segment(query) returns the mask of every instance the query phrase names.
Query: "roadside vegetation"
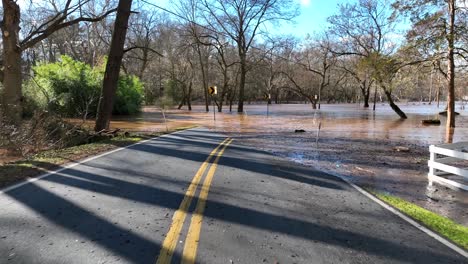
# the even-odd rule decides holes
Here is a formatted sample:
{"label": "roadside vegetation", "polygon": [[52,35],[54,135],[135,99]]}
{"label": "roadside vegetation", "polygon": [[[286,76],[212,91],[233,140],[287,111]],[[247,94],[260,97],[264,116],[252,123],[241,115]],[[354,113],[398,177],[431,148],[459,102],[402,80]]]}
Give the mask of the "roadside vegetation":
{"label": "roadside vegetation", "polygon": [[153,133],[147,133],[143,134],[139,133],[132,134],[124,133],[114,136],[107,136],[99,138],[96,142],[94,142],[56,149],[46,150],[28,156],[21,160],[0,165],[0,188],[5,187],[19,181],[40,175],[49,170],[59,169],[61,165],[72,162],[78,161],[87,157],[99,154],[113,149],[130,145],[146,139],[157,137],[168,133],[191,128],[193,127],[179,127],[168,131]]}
{"label": "roadside vegetation", "polygon": [[440,234],[466,250],[468,250],[468,227],[456,223],[450,219],[425,209],[419,206],[398,197],[389,194],[385,194],[373,191],[372,192],[373,194],[383,201],[407,215],[432,230]]}
{"label": "roadside vegetation", "polygon": [[[39,63],[31,68],[34,76],[25,83],[24,96],[27,103],[24,106],[23,114],[27,117],[31,117],[35,111],[48,111],[55,114],[66,117],[76,117],[84,119],[96,116],[96,112],[100,94],[101,87],[104,75],[104,68],[107,60],[105,57],[101,58],[101,62],[93,67],[83,62],[77,61],[66,55],[62,55],[57,62],[49,63]],[[143,101],[143,85],[139,78],[133,75],[122,74],[119,79],[116,92],[116,96],[113,109],[113,114],[122,115],[135,114],[140,111]]]}

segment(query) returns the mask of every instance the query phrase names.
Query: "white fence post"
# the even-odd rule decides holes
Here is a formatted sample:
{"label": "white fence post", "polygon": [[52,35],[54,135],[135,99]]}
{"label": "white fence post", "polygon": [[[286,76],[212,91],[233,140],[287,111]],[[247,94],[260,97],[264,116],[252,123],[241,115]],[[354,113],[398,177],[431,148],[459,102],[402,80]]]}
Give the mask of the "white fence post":
{"label": "white fence post", "polygon": [[[468,184],[464,183],[468,181],[468,168],[461,168],[454,165],[450,165],[447,163],[459,162],[463,161],[464,162],[468,161],[468,142],[460,142],[451,144],[431,145],[429,148],[430,154],[430,158],[428,162],[429,169],[428,178],[428,182],[429,186],[432,186],[434,182],[441,184],[450,188],[464,190],[468,191]],[[442,175],[454,176],[455,175],[460,177],[460,181],[442,177]],[[444,157],[439,157],[440,156],[446,156]]]}
{"label": "white fence post", "polygon": [[[431,162],[429,164],[429,174],[428,176],[429,186],[432,186],[433,184],[432,177],[435,176],[436,171],[432,165],[431,167]],[[431,145],[429,149],[430,149],[430,161],[434,162],[435,162],[437,156],[436,153],[433,152],[433,149],[434,145]]]}

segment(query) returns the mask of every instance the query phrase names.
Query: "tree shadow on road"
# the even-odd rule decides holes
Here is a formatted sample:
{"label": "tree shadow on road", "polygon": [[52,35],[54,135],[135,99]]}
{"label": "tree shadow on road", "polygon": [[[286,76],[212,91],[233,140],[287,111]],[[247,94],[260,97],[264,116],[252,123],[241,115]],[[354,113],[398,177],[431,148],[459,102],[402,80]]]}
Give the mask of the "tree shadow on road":
{"label": "tree shadow on road", "polygon": [[[123,161],[115,164],[112,169],[96,160],[77,167],[67,169],[42,179],[40,184],[34,183],[6,192],[7,195],[54,224],[70,232],[84,237],[91,243],[102,246],[134,263],[154,261],[162,244],[146,237],[160,237],[151,230],[144,236],[136,230],[138,223],[133,230],[126,229],[114,220],[125,216],[129,213],[124,207],[124,201],[134,203],[135,208],[143,208],[147,211],[169,209],[170,215],[177,209],[184,196],[189,181],[166,181],[167,186],[159,182],[163,176],[157,173],[158,168],[154,168],[155,173],[146,173],[142,179],[138,181],[140,170],[138,160],[133,164],[127,153],[127,161],[122,153],[116,152],[115,155],[106,157]],[[352,231],[340,226],[321,224],[281,214],[271,213],[208,199],[207,207],[218,210],[205,210],[205,216],[211,218],[260,230],[279,233],[310,241],[315,241],[404,262],[435,263],[461,263],[462,259],[441,246],[430,251],[423,249],[417,243],[417,237],[402,245],[395,239],[377,237],[373,234]],[[250,149],[233,145],[229,147],[229,151],[220,161],[218,165],[252,172],[269,177],[281,178],[330,190],[334,192],[352,192],[351,188],[335,177],[284,161],[275,161],[273,165],[271,155],[261,151],[250,151]],[[203,162],[210,151],[222,141],[222,137],[194,142],[189,139],[179,137],[166,137],[144,144],[134,145],[129,148],[133,154],[140,152],[145,153],[156,159],[160,155],[174,157],[180,160]],[[117,198],[120,203],[115,204],[114,213],[104,217],[95,211],[102,201],[108,201],[109,197]],[[189,149],[170,149],[168,143],[179,146],[190,145]],[[391,219],[381,219],[385,221],[403,221],[391,215]],[[178,262],[183,258],[177,252],[173,258]],[[170,225],[165,225],[160,232],[166,233]],[[170,224],[170,218],[160,222]],[[190,147],[196,149],[189,152]],[[371,222],[377,221],[374,217]]]}
{"label": "tree shadow on road", "polygon": [[[338,227],[322,225],[288,217],[283,215],[278,215],[209,200],[208,206],[219,210],[207,210],[205,214],[208,217],[232,223],[268,231],[280,233],[312,241],[317,241],[341,247],[398,260],[405,261],[426,263],[431,260],[440,263],[451,261],[459,261],[458,257],[449,255],[435,249],[431,252],[418,249],[418,245],[408,246],[367,235],[346,230]],[[155,243],[124,229],[65,199],[34,184],[31,184],[20,190],[8,193],[9,196],[27,206],[56,224],[65,228],[109,249],[131,261],[138,262],[144,259],[155,258],[160,248],[160,244]],[[183,191],[179,192],[170,191],[165,189],[138,184],[109,177],[85,172],[74,169],[69,169],[43,179],[49,182],[80,189],[108,196],[121,198],[139,203],[177,210],[180,202],[184,195]],[[107,239],[97,240],[100,236],[99,231],[108,235]],[[130,245],[125,244],[126,240],[132,241]],[[173,257],[180,260],[182,256],[178,255]],[[59,217],[59,212],[67,214]],[[52,200],[54,207],[49,205]],[[121,234],[124,239],[118,239]]]}

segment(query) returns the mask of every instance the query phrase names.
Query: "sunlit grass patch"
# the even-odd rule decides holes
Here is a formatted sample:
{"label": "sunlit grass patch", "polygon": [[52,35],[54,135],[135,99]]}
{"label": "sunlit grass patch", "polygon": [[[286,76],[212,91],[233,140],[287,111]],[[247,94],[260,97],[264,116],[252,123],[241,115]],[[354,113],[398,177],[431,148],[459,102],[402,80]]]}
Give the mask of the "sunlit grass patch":
{"label": "sunlit grass patch", "polygon": [[421,207],[417,205],[395,196],[372,191],[372,193],[380,199],[385,202],[424,225],[430,229],[438,233],[452,241],[463,248],[468,250],[468,227],[459,224],[448,218],[435,213]]}

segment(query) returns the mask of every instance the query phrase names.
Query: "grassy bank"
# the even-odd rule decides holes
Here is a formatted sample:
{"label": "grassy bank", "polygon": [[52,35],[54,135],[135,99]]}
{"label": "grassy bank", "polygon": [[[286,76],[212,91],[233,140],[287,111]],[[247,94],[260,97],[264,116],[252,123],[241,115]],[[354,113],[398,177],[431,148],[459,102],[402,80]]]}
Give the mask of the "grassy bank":
{"label": "grassy bank", "polygon": [[40,175],[46,170],[51,170],[58,169],[61,165],[111,150],[117,148],[127,146],[148,138],[157,137],[161,135],[181,130],[192,128],[193,127],[180,127],[167,132],[163,132],[148,134],[139,134],[126,137],[122,136],[118,136],[113,138],[107,139],[92,143],[80,145],[62,149],[44,151],[36,154],[25,159],[0,166],[0,188],[13,184],[22,180]]}
{"label": "grassy bank", "polygon": [[398,197],[392,195],[379,193],[380,192],[371,191],[375,196],[407,215],[434,231],[440,234],[466,250],[468,250],[468,227],[458,224],[450,219],[425,209],[412,203]]}

